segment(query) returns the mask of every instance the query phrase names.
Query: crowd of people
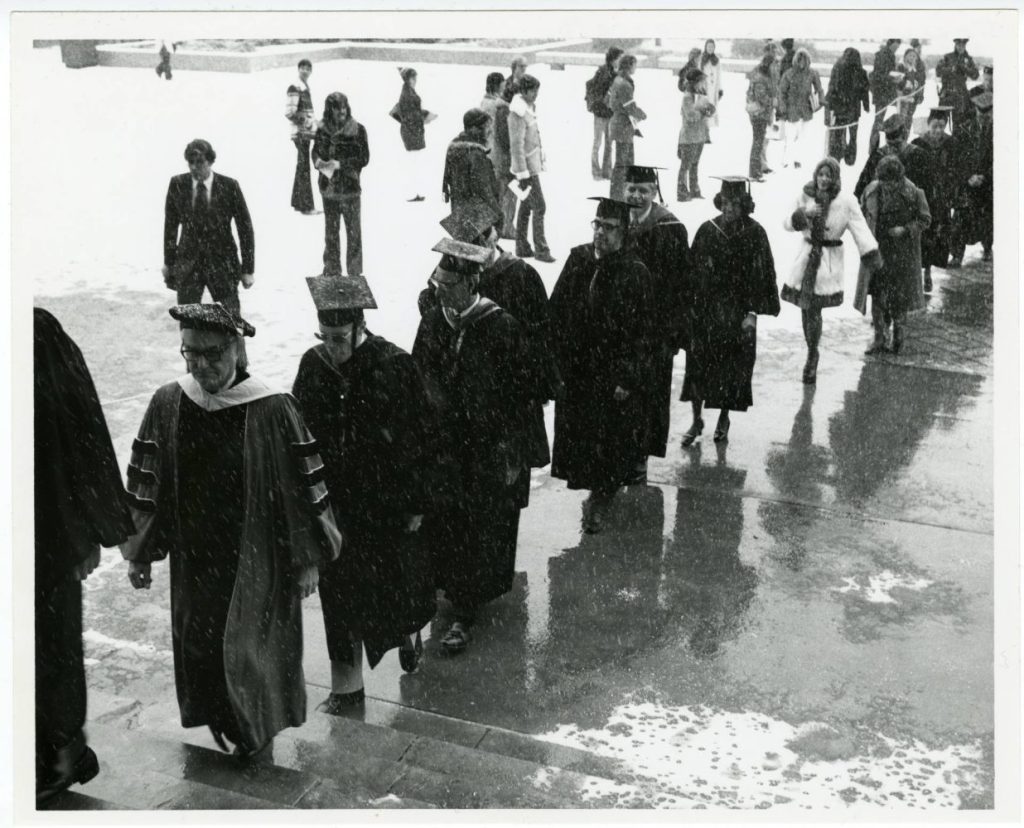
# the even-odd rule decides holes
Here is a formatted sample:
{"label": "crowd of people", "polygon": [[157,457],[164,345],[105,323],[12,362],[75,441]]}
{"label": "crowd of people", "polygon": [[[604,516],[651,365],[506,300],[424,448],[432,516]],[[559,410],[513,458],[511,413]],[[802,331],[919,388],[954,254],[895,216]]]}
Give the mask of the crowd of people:
{"label": "crowd of people", "polygon": [[[212,170],[217,154],[204,138],[187,143],[188,172],[171,179],[166,195],[163,277],[178,298],[169,315],[179,324],[185,373],[155,391],[134,441],[123,489],[95,390],[81,354],[53,316],[38,308],[35,315],[36,541],[37,576],[37,800],[42,801],[99,771],[85,740],[80,587],[104,546],[120,545],[134,589],[151,589],[155,563],[169,559],[175,677],[183,726],[208,726],[217,744],[243,758],[255,755],[281,730],[306,720],[300,602],[319,589],[331,668],[331,691],[321,709],[335,715],[363,703],[363,656],[372,669],[393,648],[404,670],[416,670],[424,647],[419,632],[436,614],[438,589],[451,605],[440,648],[454,656],[470,646],[479,609],[512,588],[520,514],[529,504],[531,470],[550,465],[552,476],[588,493],[580,518],[584,532],[601,533],[622,487],[646,483],[648,458],[667,454],[674,356],[687,355],[681,396],[693,409],[684,448],[702,437],[704,409],[719,409],[713,440],[729,440],[732,413],[752,406],[758,316],[779,314],[782,300],[800,307],[807,350],[802,382],[816,383],[823,310],[844,303],[844,234],[850,234],[862,264],[853,305],[866,314],[870,296],[874,338],[866,353],[900,352],[907,313],[923,306],[932,267],[958,266],[966,244],[981,241],[987,259],[992,251],[992,69],[974,89],[965,82],[980,75],[961,40],[939,63],[940,105],[929,112],[927,132],[908,142],[911,118],[924,90],[920,44],[895,61],[899,40],[885,42],[869,77],[855,48],[844,51],[824,89],[807,49],[772,41],[748,76],[746,103],[753,134],[748,175],[721,176],[714,217],[689,230],[662,202],[658,168],[634,164],[633,141],[646,114],[637,103],[636,58],[613,46],[587,86],[586,104],[594,119],[591,172],[610,192],[597,198],[590,241],[570,249],[550,296],[529,259],[556,262],[545,238],[544,155],[537,105],[541,84],[523,59],[485,78],[482,102],[468,109],[437,178],[449,207],[436,265],[418,296],[420,320],[411,354],[368,330],[365,312],[377,306],[362,267],[360,172],[371,160],[367,134],[342,92],[331,92],[316,120],[306,59],[287,90],[286,115],[297,152],[291,207],[315,216],[311,177],[316,170],[325,224],[323,272],[306,280],[318,320],[316,343],[301,358],[290,395],[251,374],[244,340],[257,332],[243,316],[237,285],[254,286],[255,233],[239,183]],[[802,166],[804,125],[824,109],[830,145],[786,214],[771,219],[804,240],[779,289],[769,236],[757,219],[751,183],[765,180],[764,139],[774,120],[783,125],[783,165]],[[722,66],[712,39],[682,68],[677,201],[702,198],[698,161],[718,121]],[[423,200],[425,126],[432,118],[416,91],[417,72],[403,66],[395,117],[409,158],[410,201]],[[853,194],[842,191],[840,162],[855,164],[857,120],[875,104],[870,154]],[[543,407],[554,401],[554,435],[549,443]],[[341,262],[341,220],[345,223],[345,267]]]}

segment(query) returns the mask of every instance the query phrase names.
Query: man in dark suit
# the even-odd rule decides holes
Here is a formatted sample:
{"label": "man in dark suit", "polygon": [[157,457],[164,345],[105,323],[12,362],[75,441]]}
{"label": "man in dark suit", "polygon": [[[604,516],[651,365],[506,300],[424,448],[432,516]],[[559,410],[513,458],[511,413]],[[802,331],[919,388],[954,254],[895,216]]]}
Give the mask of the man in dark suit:
{"label": "man in dark suit", "polygon": [[[204,288],[208,289],[213,299],[239,314],[238,281],[247,289],[254,283],[254,231],[244,197],[237,181],[226,176],[213,174],[211,169],[217,155],[208,141],[196,138],[187,145],[184,155],[189,167],[189,173],[171,177],[165,205],[164,252],[163,277],[168,288],[176,290],[178,305],[201,302]],[[231,229],[233,219],[241,248],[241,260]]]}

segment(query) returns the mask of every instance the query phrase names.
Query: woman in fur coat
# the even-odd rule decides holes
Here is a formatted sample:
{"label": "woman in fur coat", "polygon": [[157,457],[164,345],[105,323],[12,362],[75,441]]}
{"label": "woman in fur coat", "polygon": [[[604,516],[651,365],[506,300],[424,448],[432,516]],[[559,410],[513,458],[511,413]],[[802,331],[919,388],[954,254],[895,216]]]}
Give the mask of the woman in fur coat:
{"label": "woman in fur coat", "polygon": [[825,158],[816,165],[811,181],[804,185],[790,214],[784,219],[784,228],[789,231],[802,232],[804,241],[781,290],[781,298],[801,308],[803,328],[808,353],[803,372],[803,383],[814,384],[819,356],[818,347],[822,331],[822,308],[840,306],[844,298],[844,257],[842,237],[848,230],[866,267],[877,268],[880,264],[878,245],[868,226],[856,198],[841,191],[840,166],[833,158]]}

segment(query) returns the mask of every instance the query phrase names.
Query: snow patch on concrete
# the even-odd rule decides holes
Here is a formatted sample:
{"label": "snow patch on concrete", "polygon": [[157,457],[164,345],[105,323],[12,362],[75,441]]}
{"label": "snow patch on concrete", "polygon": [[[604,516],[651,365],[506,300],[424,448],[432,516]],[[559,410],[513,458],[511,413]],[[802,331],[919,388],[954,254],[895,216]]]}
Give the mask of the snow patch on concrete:
{"label": "snow patch on concrete", "polygon": [[[980,742],[932,748],[917,740],[892,738],[865,731],[844,734],[821,722],[797,726],[751,711],[736,713],[705,707],[673,707],[654,702],[627,703],[617,707],[604,728],[585,730],[568,724],[538,738],[620,760],[642,783],[649,782],[666,794],[664,800],[648,801],[647,807],[841,809],[857,807],[918,810],[957,809],[963,796],[983,791]],[[585,798],[599,795],[586,791]]]}
{"label": "snow patch on concrete", "polygon": [[898,604],[897,600],[890,594],[892,590],[897,588],[915,591],[922,591],[935,582],[921,578],[913,578],[895,574],[889,570],[884,570],[877,575],[869,576],[867,586],[862,586],[855,577],[847,577],[843,578],[845,585],[841,587],[832,587],[833,591],[843,593],[858,593],[870,603]]}

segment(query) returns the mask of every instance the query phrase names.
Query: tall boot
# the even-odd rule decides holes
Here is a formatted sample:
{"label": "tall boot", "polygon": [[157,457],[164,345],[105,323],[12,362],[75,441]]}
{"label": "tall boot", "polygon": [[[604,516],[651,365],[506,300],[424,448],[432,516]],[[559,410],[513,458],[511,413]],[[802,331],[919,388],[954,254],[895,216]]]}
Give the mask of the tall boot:
{"label": "tall boot", "polygon": [[933,287],[931,271],[931,266],[929,265],[924,267],[923,276],[923,287],[924,293],[929,294],[933,291]]}
{"label": "tall boot", "polygon": [[874,339],[871,346],[865,350],[865,355],[871,355],[881,353],[887,351],[886,341],[887,325],[883,308],[872,299],[872,323],[874,330]]}
{"label": "tall boot", "polygon": [[904,330],[905,314],[901,314],[893,319],[893,330],[891,351],[894,355],[900,352],[904,339]]}
{"label": "tall boot", "polygon": [[819,345],[822,329],[822,320],[820,311],[816,313],[808,310],[802,310],[802,322],[805,339],[808,348],[807,357],[803,370],[802,381],[806,384],[816,384],[816,371],[819,359]]}

